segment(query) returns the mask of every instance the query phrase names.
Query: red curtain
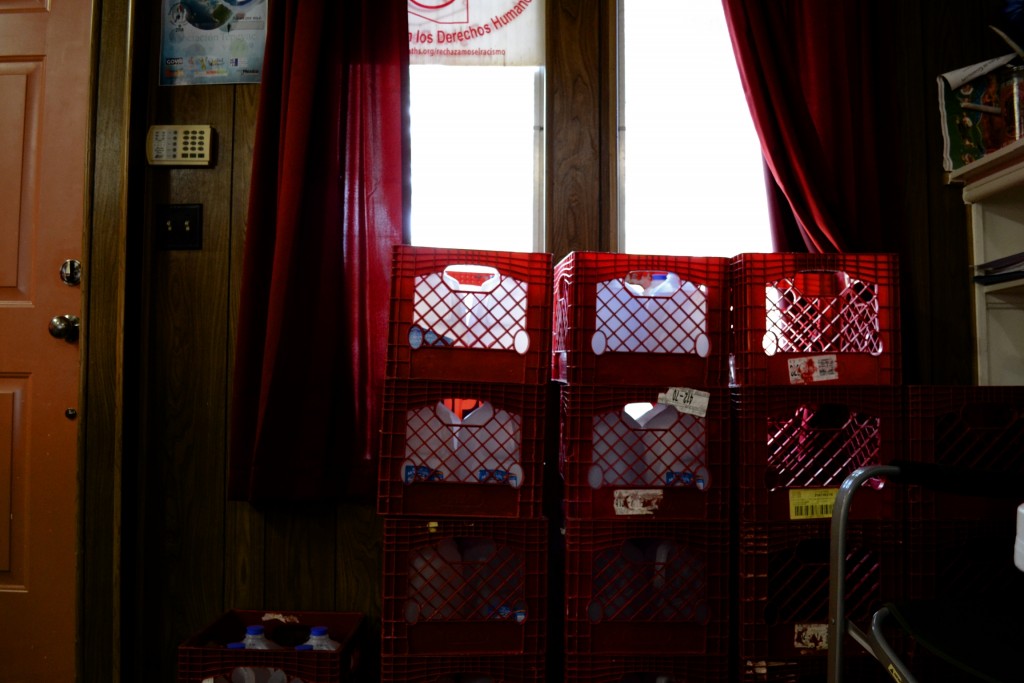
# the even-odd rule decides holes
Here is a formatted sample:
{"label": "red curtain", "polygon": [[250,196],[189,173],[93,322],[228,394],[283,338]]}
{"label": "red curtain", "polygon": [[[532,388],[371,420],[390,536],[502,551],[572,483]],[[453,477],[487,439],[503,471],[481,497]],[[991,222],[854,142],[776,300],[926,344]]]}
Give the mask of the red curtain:
{"label": "red curtain", "polygon": [[886,4],[856,0],[775,0],[722,0],[742,80],[770,176],[769,191],[775,246],[778,251],[845,252],[891,250],[881,211],[888,193],[898,181],[893,163],[879,164],[892,134],[884,123],[894,118],[885,89],[892,86],[892,79],[884,77],[886,66],[878,41],[890,19]]}
{"label": "red curtain", "polygon": [[377,439],[386,350],[391,247],[402,241],[408,203],[408,52],[406,2],[397,0],[275,0],[271,4],[257,124],[242,279],[230,425],[229,499],[255,502],[339,499],[371,501],[375,495]]}

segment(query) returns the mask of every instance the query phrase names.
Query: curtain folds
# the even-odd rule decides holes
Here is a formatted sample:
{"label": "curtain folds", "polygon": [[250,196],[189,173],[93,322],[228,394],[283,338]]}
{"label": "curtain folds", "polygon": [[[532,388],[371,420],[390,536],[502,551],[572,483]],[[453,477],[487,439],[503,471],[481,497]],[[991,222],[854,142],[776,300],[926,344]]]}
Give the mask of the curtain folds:
{"label": "curtain folds", "polygon": [[408,202],[408,51],[406,3],[375,0],[276,0],[271,5],[255,143],[242,278],[230,424],[229,499],[254,502],[348,499],[370,502],[375,494],[377,437],[385,363],[392,245],[402,242]]}
{"label": "curtain folds", "polygon": [[769,189],[775,247],[778,251],[836,252],[885,250],[887,238],[881,214],[887,184],[894,180],[880,164],[880,151],[890,144],[884,123],[887,119],[885,87],[891,87],[892,78],[880,78],[886,67],[872,38],[884,30],[885,11],[874,3],[845,0],[824,3],[819,0],[722,0],[747,99],[770,174]]}

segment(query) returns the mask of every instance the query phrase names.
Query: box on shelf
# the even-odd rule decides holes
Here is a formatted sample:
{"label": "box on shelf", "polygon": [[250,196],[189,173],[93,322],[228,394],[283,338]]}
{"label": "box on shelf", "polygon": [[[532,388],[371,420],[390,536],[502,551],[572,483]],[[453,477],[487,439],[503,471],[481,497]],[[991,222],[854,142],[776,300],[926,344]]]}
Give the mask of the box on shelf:
{"label": "box on shelf", "polygon": [[1020,137],[1014,114],[1019,108],[1020,91],[1015,92],[1008,65],[1017,55],[1011,53],[1003,56],[944,73],[937,77],[940,115],[943,140],[943,165],[946,172],[954,171],[1007,145]]}
{"label": "box on shelf", "polygon": [[423,515],[427,516],[529,518],[541,516],[547,386],[406,380],[386,380],[379,468],[378,511],[385,515]]}
{"label": "box on shelf", "polygon": [[717,656],[728,653],[730,589],[729,553],[732,544],[727,523],[604,521],[567,520],[565,532],[565,599],[566,603],[565,650],[567,654],[590,655],[667,654]]}
{"label": "box on shelf", "polygon": [[692,388],[682,395],[690,401],[673,401],[671,390],[666,387],[564,385],[561,390],[560,466],[563,474],[565,514],[574,519],[688,519],[700,521],[728,521],[731,484],[729,398],[728,388],[717,388],[707,391]]}
{"label": "box on shelf", "polygon": [[897,256],[890,254],[838,254],[748,253],[735,256],[731,261],[732,299],[732,346],[729,358],[731,385],[852,384],[900,384],[902,380],[898,271]]}
{"label": "box on shelf", "polygon": [[528,654],[542,652],[546,636],[547,606],[548,520],[442,519],[388,517],[384,522],[383,618],[382,655],[441,655]]}
{"label": "box on shelf", "polygon": [[715,257],[664,256],[593,252],[572,252],[556,265],[554,275],[552,338],[552,378],[571,384],[654,384],[658,383],[716,385],[725,383],[728,259]]}
{"label": "box on shelf", "polygon": [[387,373],[390,378],[545,384],[550,377],[550,342],[552,259],[551,254],[432,248],[401,245],[394,247],[392,273]]}
{"label": "box on shelf", "polygon": [[[182,643],[177,650],[177,682],[182,683],[200,683],[218,676],[232,680],[232,673],[239,667],[274,669],[284,671],[289,679],[298,678],[305,683],[337,683],[357,680],[361,672],[361,657],[368,637],[365,614],[357,613],[288,611],[229,610],[209,625]],[[282,649],[266,650],[231,649],[226,645],[243,640],[247,626],[263,625],[268,639],[280,645]],[[294,646],[305,643],[313,626],[326,626],[331,639],[342,645],[337,651],[297,651]]]}
{"label": "box on shelf", "polygon": [[[802,523],[831,518],[834,499],[843,480],[859,467],[890,464],[900,457],[903,446],[903,391],[898,386],[766,387],[734,388],[732,394],[738,441],[737,447],[739,518],[742,522],[773,522]],[[866,483],[854,498],[850,513],[850,519],[888,519],[905,512],[905,487],[893,486],[881,478]]]}

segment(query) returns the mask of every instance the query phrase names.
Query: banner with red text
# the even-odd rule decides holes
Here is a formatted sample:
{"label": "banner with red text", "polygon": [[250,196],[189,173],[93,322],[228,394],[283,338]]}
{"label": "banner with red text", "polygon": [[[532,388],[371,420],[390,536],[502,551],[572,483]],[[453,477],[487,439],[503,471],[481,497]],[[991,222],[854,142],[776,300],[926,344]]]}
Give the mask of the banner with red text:
{"label": "banner with red text", "polygon": [[418,64],[533,66],[543,65],[544,49],[544,11],[543,0],[408,0],[410,63]]}

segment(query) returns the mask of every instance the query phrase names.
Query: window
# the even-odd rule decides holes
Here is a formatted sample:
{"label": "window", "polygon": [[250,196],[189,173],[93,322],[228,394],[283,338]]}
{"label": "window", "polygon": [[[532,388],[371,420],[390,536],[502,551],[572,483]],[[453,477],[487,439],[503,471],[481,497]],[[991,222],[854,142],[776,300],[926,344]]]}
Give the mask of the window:
{"label": "window", "polygon": [[526,252],[543,251],[543,83],[542,68],[525,66],[478,66],[416,65],[410,66],[411,170],[411,240],[413,245]]}
{"label": "window", "polygon": [[760,144],[745,100],[720,0],[619,0],[619,245],[624,252],[700,256],[730,256],[744,252],[768,252],[772,250]]}

